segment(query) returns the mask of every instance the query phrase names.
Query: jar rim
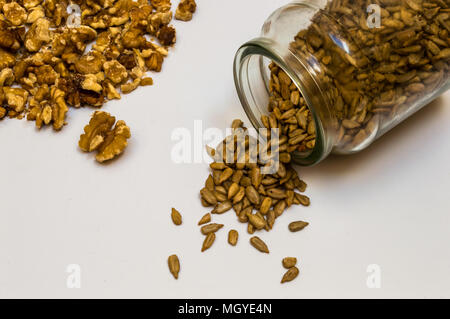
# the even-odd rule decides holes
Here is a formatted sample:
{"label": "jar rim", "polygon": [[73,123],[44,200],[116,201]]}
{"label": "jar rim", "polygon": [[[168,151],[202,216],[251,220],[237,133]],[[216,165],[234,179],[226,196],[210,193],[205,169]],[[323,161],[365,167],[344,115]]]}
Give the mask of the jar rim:
{"label": "jar rim", "polygon": [[[234,79],[239,98],[244,109],[250,121],[256,130],[264,127],[260,119],[255,114],[255,107],[261,108],[261,106],[254,105],[255,101],[249,101],[249,98],[253,98],[253,92],[251,92],[248,74],[248,68],[249,59],[257,57],[261,59],[266,58],[277,64],[291,79],[297,87],[305,100],[306,104],[312,115],[316,129],[316,140],[315,147],[310,151],[306,153],[295,151],[291,153],[292,161],[296,164],[304,166],[312,166],[320,162],[330,154],[333,146],[333,142],[330,138],[332,134],[326,134],[328,129],[320,115],[324,112],[328,112],[328,104],[317,82],[313,71],[308,67],[308,63],[300,57],[295,55],[287,48],[283,48],[274,41],[268,38],[257,38],[246,43],[240,47],[236,54],[234,62]],[[322,101],[318,105],[312,102],[313,97]],[[263,105],[262,108],[268,115],[267,105]],[[318,111],[317,107],[322,108]],[[266,87],[268,91],[268,82]],[[263,67],[261,62],[260,68]]]}

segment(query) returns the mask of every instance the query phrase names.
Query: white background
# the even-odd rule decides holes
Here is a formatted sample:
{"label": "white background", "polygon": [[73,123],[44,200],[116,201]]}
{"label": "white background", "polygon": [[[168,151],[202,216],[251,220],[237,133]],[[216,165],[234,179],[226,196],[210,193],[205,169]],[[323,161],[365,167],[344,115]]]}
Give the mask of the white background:
{"label": "white background", "polygon": [[[234,88],[232,69],[234,53],[241,44],[257,35],[266,17],[286,0],[199,0],[199,10],[191,24],[177,22],[178,42],[152,87],[142,88],[119,101],[109,102],[103,109],[130,124],[133,136],[125,155],[108,165],[97,165],[92,154],[84,154],[77,149],[77,141],[93,110],[88,108],[69,111],[68,124],[61,133],[54,133],[50,128],[37,131],[32,122],[13,120],[0,121],[0,200],[0,297],[51,297],[68,298],[89,297],[188,298],[264,298],[355,297],[365,298],[398,297],[450,297],[450,147],[450,96],[449,92],[385,136],[366,151],[347,157],[332,157],[314,168],[297,168],[309,185],[307,193],[312,199],[311,208],[294,207],[278,220],[273,232],[259,235],[269,244],[271,255],[261,254],[249,245],[245,225],[239,224],[232,212],[225,216],[214,217],[214,221],[227,224],[208,253],[200,254],[203,239],[196,225],[200,217],[208,211],[200,205],[198,193],[209,171],[206,164],[177,165],[171,161],[171,133],[176,128],[183,127],[193,130],[194,120],[203,120],[204,127],[226,128],[234,118],[245,118]],[[280,260],[287,255],[299,257],[301,276],[294,282],[283,286],[278,283],[284,271]],[[68,289],[66,285],[68,264],[80,264],[82,272],[82,289]],[[367,268],[371,263],[381,266],[381,289],[369,289],[366,284]],[[166,260],[171,253],[177,253],[181,261],[180,279],[176,282],[168,272]],[[312,225],[301,233],[293,234],[286,229],[289,222],[300,219],[309,221]],[[227,231],[233,227],[240,231],[239,245],[233,249],[226,243]],[[174,227],[169,216],[173,205],[183,213],[183,227]]]}

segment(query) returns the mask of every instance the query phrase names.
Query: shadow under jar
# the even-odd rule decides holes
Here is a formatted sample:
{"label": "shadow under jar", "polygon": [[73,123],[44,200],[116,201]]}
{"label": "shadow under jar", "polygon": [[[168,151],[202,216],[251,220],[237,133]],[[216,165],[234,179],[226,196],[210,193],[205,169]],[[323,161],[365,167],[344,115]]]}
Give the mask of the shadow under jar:
{"label": "shadow under jar", "polygon": [[275,11],[264,24],[261,36],[244,44],[238,51],[235,58],[234,72],[236,87],[242,104],[254,128],[279,128],[282,141],[286,143],[294,163],[302,165],[313,165],[323,160],[331,153],[350,154],[364,149],[378,138],[450,88],[449,66],[450,60],[450,0],[325,0],[320,7],[320,1],[296,1]]}

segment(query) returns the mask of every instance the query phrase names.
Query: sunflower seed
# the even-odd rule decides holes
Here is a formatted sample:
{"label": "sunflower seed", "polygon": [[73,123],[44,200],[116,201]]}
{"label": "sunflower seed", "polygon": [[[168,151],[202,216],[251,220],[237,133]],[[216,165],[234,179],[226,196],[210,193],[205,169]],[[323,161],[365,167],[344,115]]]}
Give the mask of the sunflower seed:
{"label": "sunflower seed", "polygon": [[238,241],[239,233],[235,230],[230,230],[228,236],[228,243],[233,246],[236,246]]}
{"label": "sunflower seed", "polygon": [[256,214],[247,214],[248,219],[251,224],[258,230],[259,230],[263,229],[266,225],[266,222],[264,218]]}
{"label": "sunflower seed", "polygon": [[232,209],[232,205],[231,201],[224,201],[224,202],[217,204],[213,211],[212,210],[212,214],[222,214]]}
{"label": "sunflower seed", "polygon": [[237,203],[241,201],[244,198],[245,194],[245,189],[244,187],[240,187],[239,191],[238,192],[233,198],[233,203]]}
{"label": "sunflower seed", "polygon": [[291,232],[297,232],[302,230],[309,225],[309,223],[302,221],[298,221],[290,223],[288,227]]}
{"label": "sunflower seed", "polygon": [[285,201],[283,200],[281,200],[275,205],[274,210],[276,217],[278,217],[282,215],[287,206]]}
{"label": "sunflower seed", "polygon": [[211,215],[212,214],[208,213],[206,214],[202,217],[198,223],[199,226],[202,225],[206,224],[210,222],[211,222]]}
{"label": "sunflower seed", "polygon": [[207,235],[211,233],[214,233],[221,229],[225,225],[221,224],[212,223],[207,225],[206,225],[201,228],[201,231],[203,235]]}
{"label": "sunflower seed", "polygon": [[255,205],[259,205],[260,201],[260,196],[256,189],[251,185],[249,186],[247,186],[245,193],[250,202]]}
{"label": "sunflower seed", "polygon": [[230,178],[233,174],[234,173],[232,169],[230,168],[226,168],[221,175],[219,180],[219,184],[221,184]]}
{"label": "sunflower seed", "polygon": [[272,188],[267,191],[268,196],[269,196],[275,199],[285,199],[287,196],[286,191],[285,191],[281,189],[276,188]]}
{"label": "sunflower seed", "polygon": [[174,224],[178,226],[182,224],[182,217],[180,213],[174,208],[172,208],[172,210],[171,217]]}
{"label": "sunflower seed", "polygon": [[229,189],[228,188],[228,192],[227,196],[229,200],[233,199],[234,196],[239,192],[240,188],[240,186],[236,183],[232,183]]}
{"label": "sunflower seed", "polygon": [[179,274],[180,270],[180,265],[179,258],[176,256],[178,255],[171,255],[168,259],[168,266],[171,273],[174,277],[176,279],[178,279]]}
{"label": "sunflower seed", "polygon": [[297,262],[297,258],[293,257],[287,257],[282,260],[282,264],[284,268],[289,269],[295,266],[296,266]]}
{"label": "sunflower seed", "polygon": [[224,194],[220,192],[216,191],[213,192],[213,193],[215,197],[218,202],[223,202],[227,200],[227,195]]}
{"label": "sunflower seed", "polygon": [[207,201],[202,198],[201,199],[201,203],[203,207],[208,207],[213,206],[207,202]]}
{"label": "sunflower seed", "polygon": [[257,189],[259,186],[262,180],[262,176],[258,167],[253,167],[250,174],[251,176],[252,185]]}
{"label": "sunflower seed", "polygon": [[210,166],[213,170],[223,170],[227,168],[227,165],[225,163],[215,162],[213,163],[211,163]]}
{"label": "sunflower seed", "polygon": [[254,226],[250,223],[248,223],[247,226],[247,230],[248,234],[252,235],[254,234],[256,230]]}
{"label": "sunflower seed", "polygon": [[214,191],[215,187],[214,181],[212,176],[210,175],[209,175],[205,183],[205,187],[210,191]]}
{"label": "sunflower seed", "polygon": [[250,241],[251,245],[258,250],[263,253],[269,253],[269,250],[267,246],[259,237],[255,236],[250,239]]}
{"label": "sunflower seed", "polygon": [[260,209],[260,213],[264,215],[268,213],[268,212],[272,206],[272,198],[268,197],[267,197],[262,201]]}
{"label": "sunflower seed", "polygon": [[208,203],[212,205],[216,205],[217,203],[217,199],[213,192],[212,192],[208,189],[207,188],[203,188],[200,192],[201,195],[204,200]]}
{"label": "sunflower seed", "polygon": [[296,193],[295,192],[295,196],[298,200],[303,206],[310,206],[310,200],[308,196],[307,198],[307,196]]}
{"label": "sunflower seed", "polygon": [[209,233],[206,237],[203,243],[201,251],[203,252],[210,248],[213,244],[216,238],[216,237],[215,233]]}
{"label": "sunflower seed", "polygon": [[270,210],[267,215],[267,224],[270,230],[271,229],[272,229],[274,225],[276,217],[275,212],[272,210]]}
{"label": "sunflower seed", "polygon": [[281,281],[281,283],[291,282],[292,281],[296,278],[298,277],[299,273],[299,269],[296,267],[292,267],[286,272]]}
{"label": "sunflower seed", "polygon": [[243,176],[244,172],[241,170],[236,170],[233,175],[232,178],[232,182],[238,184],[239,184],[241,179]]}

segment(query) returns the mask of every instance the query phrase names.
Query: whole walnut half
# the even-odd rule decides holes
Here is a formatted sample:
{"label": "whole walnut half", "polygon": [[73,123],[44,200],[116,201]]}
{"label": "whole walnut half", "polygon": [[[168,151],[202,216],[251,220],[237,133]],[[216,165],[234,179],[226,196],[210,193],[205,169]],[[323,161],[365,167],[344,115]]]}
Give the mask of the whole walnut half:
{"label": "whole walnut half", "polygon": [[96,111],[93,115],[88,125],[84,129],[84,134],[80,136],[79,145],[80,149],[85,152],[90,152],[97,151],[96,160],[101,163],[111,160],[122,153],[128,145],[127,141],[131,136],[130,130],[124,121],[119,121],[114,125],[116,120],[115,117],[106,112],[100,111]]}
{"label": "whole walnut half", "polygon": [[188,21],[192,20],[193,16],[193,13],[195,13],[197,6],[195,0],[181,0],[176,10],[175,17],[178,20],[184,21]]}

